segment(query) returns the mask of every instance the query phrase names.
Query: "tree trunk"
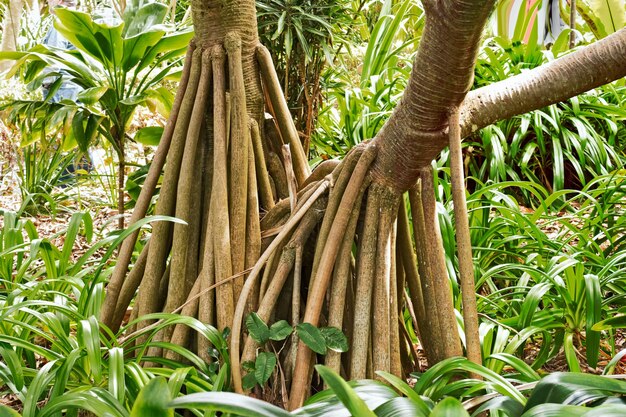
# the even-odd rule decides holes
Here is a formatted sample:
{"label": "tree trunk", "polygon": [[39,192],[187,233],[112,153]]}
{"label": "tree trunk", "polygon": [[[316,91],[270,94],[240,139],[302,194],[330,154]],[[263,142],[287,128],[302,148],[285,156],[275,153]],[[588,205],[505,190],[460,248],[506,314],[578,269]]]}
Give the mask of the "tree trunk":
{"label": "tree trunk", "polygon": [[[301,185],[309,174],[308,164],[280,89],[276,90],[277,78],[266,49],[258,44],[254,1],[242,0],[227,2],[214,0],[193,2],[193,16],[196,23],[196,35],[187,57],[184,72],[170,118],[130,222],[134,223],[145,216],[161,171],[165,165],[163,185],[155,211],[157,215],[174,216],[185,221],[186,225],[160,222],[153,225],[150,243],[140,257],[143,270],[126,275],[138,233],[134,233],[124,243],[108,287],[106,299],[101,313],[102,321],[114,331],[118,330],[133,294],[139,288],[136,304],[137,316],[162,311],[177,311],[205,287],[199,303],[206,310],[193,313],[222,329],[232,325],[234,306],[243,285],[244,270],[255,265],[261,247],[260,210],[272,208],[278,196],[274,195],[266,161],[278,161],[280,174],[285,175],[279,153],[284,141],[289,144],[296,178]],[[279,133],[275,141],[264,130],[264,95],[270,99]],[[184,342],[189,333],[176,328],[158,334],[156,340]],[[136,328],[141,331],[150,323],[141,321]]]}
{"label": "tree trunk", "polygon": [[570,27],[571,31],[569,35],[569,49],[574,48],[574,47],[576,43],[576,32],[575,34],[576,26],[576,0],[570,0]]}
{"label": "tree trunk", "polygon": [[118,141],[119,150],[118,151],[118,216],[118,229],[120,230],[124,229],[125,221],[124,219],[125,211],[125,149],[124,151],[123,141]]}

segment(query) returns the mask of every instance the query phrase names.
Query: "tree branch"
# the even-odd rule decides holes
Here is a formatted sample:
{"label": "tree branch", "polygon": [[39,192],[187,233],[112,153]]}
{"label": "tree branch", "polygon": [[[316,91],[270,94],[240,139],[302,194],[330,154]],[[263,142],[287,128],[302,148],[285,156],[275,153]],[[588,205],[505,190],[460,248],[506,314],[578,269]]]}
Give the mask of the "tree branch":
{"label": "tree branch", "polygon": [[463,103],[461,117],[462,136],[465,137],[474,132],[497,121],[521,114],[556,103],[626,76],[626,27],[604,39],[538,68],[470,92]]}
{"label": "tree branch", "polygon": [[472,85],[474,67],[484,26],[495,0],[457,0],[443,1],[429,0],[426,5],[426,22],[411,74],[402,99],[375,139],[379,147],[379,154],[372,168],[374,180],[405,191],[416,182],[420,169],[430,163],[448,142],[445,130],[448,125],[449,110],[461,103]]}

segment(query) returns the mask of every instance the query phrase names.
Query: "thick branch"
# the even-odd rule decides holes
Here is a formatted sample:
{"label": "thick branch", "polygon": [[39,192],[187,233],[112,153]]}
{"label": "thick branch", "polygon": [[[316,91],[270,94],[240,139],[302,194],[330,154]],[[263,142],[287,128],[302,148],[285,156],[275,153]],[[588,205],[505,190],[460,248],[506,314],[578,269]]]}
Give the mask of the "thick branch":
{"label": "thick branch", "polygon": [[472,85],[474,66],[484,25],[493,5],[493,0],[481,1],[456,0],[452,1],[427,3],[425,27],[408,84],[403,97],[390,118],[375,139],[381,149],[373,168],[375,180],[405,192],[418,178],[420,168],[430,163],[447,143],[447,136],[444,132],[448,124],[449,109],[460,104]]}
{"label": "thick branch", "polygon": [[462,137],[467,136],[473,132],[497,121],[553,104],[626,76],[626,27],[606,38],[552,62],[503,81],[498,82],[473,91],[468,94],[463,104],[461,117]]}

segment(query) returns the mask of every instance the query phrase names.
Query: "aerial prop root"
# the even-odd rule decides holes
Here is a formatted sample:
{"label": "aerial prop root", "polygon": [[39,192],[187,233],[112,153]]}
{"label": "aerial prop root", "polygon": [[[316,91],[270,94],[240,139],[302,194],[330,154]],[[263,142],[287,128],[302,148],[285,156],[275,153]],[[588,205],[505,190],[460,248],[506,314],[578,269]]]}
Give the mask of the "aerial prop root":
{"label": "aerial prop root", "polygon": [[[353,170],[343,169],[340,175],[350,172],[350,178],[343,192],[332,190],[320,233],[313,263],[313,269],[303,321],[318,327],[326,293],[329,287],[336,259],[354,207],[358,197],[362,195],[361,186],[368,176],[369,168],[376,156],[377,150],[376,146],[370,143],[364,146],[360,156],[354,158],[358,160]],[[302,341],[299,341],[297,349],[297,359],[293,375],[290,399],[290,403],[299,398],[307,389],[310,370],[311,352]],[[324,236],[327,223],[332,223],[326,238]],[[318,242],[323,240],[327,243],[322,247]],[[327,216],[331,216],[333,221],[327,220]],[[340,199],[339,203],[335,203],[336,199]],[[333,208],[337,204],[337,209]]]}
{"label": "aerial prop root", "polygon": [[[150,204],[169,151],[184,97],[187,92],[187,87],[191,74],[192,67],[196,67],[192,63],[196,47],[195,42],[191,42],[187,52],[180,82],[170,114],[141,192],[134,209],[129,223],[134,224],[145,216]],[[139,284],[133,285],[127,284],[126,274],[139,232],[138,230],[123,241],[114,270],[107,287],[107,296],[101,314],[101,318],[105,324],[115,331],[120,327],[124,314]],[[179,130],[183,128],[181,123]]]}
{"label": "aerial prop root", "polygon": [[[164,166],[163,182],[155,210],[156,215],[175,216],[186,221],[189,225],[174,225],[168,221],[153,224],[151,236],[127,278],[127,272],[138,234],[124,241],[117,264],[111,278],[101,316],[104,323],[116,333],[120,327],[132,298],[138,290],[133,317],[160,311],[174,311],[196,292],[201,292],[195,314],[204,322],[221,328],[230,327],[234,312],[234,304],[243,285],[243,277],[238,273],[256,265],[262,246],[260,211],[273,209],[276,199],[266,164],[267,138],[257,120],[249,116],[246,110],[245,81],[243,77],[241,42],[237,34],[228,34],[223,45],[207,47],[192,42],[187,55],[180,84],[170,117],[132,218],[131,224],[145,216]],[[265,88],[270,88],[276,71],[266,62],[259,65]],[[308,184],[299,194],[301,202],[307,202],[320,184]],[[294,170],[302,175],[308,175],[308,165],[304,168],[299,157],[294,157]],[[160,341],[171,341],[176,329],[168,329],[156,338]],[[247,312],[255,309],[258,299],[254,296],[248,298]],[[200,355],[206,358],[207,344],[198,340]],[[291,122],[278,124],[281,131],[290,132]],[[276,227],[281,227],[288,210],[277,218]],[[292,143],[289,152],[298,156],[297,143]],[[286,107],[276,96],[272,107]],[[147,326],[150,322],[139,322],[135,331]],[[262,60],[262,51],[257,57]],[[144,337],[138,343],[146,342]]]}
{"label": "aerial prop root", "polygon": [[[173,132],[171,144],[167,153],[167,164],[159,197],[155,210],[156,215],[171,216],[175,214],[177,188],[188,129],[192,122],[192,115],[202,71],[202,48],[195,48],[192,54],[190,74],[181,103],[179,112]],[[146,266],[143,276],[139,281],[140,285],[135,305],[138,317],[160,310],[162,300],[161,295],[161,286],[168,278],[167,258],[171,248],[173,227],[171,222],[158,222],[153,224]],[[143,327],[148,323],[138,322],[138,329]],[[121,309],[127,307],[117,304],[116,308]],[[129,291],[135,291],[137,288],[127,287]],[[140,344],[147,339],[141,338]]]}
{"label": "aerial prop root", "polygon": [[[404,259],[395,253],[412,253],[412,244],[403,241],[410,249],[396,248],[397,242],[396,218],[400,207],[401,193],[372,181],[369,169],[377,154],[376,145],[369,143],[354,148],[341,163],[333,168],[330,175],[316,182],[309,182],[300,194],[296,208],[289,216],[289,202],[280,202],[270,213],[277,234],[261,256],[245,284],[235,310],[230,350],[234,387],[239,392],[243,392],[241,366],[242,361],[253,360],[258,344],[251,338],[246,339],[241,357],[242,325],[247,299],[260,276],[264,276],[258,313],[262,320],[268,321],[276,309],[278,297],[292,273],[296,282],[302,277],[301,262],[301,249],[316,225],[322,219],[318,233],[303,321],[319,327],[325,301],[328,300],[328,309],[323,311],[328,320],[327,325],[345,330],[351,342],[351,350],[345,354],[330,351],[326,359],[327,364],[336,370],[343,370],[351,377],[371,376],[371,370],[376,366],[397,374],[401,374],[401,350],[405,340],[401,339],[402,325],[398,320],[404,285],[404,265],[398,273],[396,264]],[[301,404],[308,391],[312,359],[311,351],[294,337],[291,348],[295,355],[287,355],[287,386],[291,385],[289,408],[295,408]],[[293,282],[292,326],[298,324],[300,304],[297,296],[301,283]],[[353,246],[356,240],[358,250],[353,256]],[[378,354],[372,346],[383,347]],[[374,344],[370,343],[370,336],[375,338]],[[408,354],[416,355],[412,348]],[[383,255],[377,262],[377,254]]]}
{"label": "aerial prop root", "polygon": [[[240,365],[241,329],[245,307],[264,265],[266,273],[269,269],[275,273],[264,274],[266,278],[261,286],[261,302],[258,312],[261,317],[267,320],[275,308],[277,299],[294,265],[297,255],[323,214],[324,218],[318,240],[327,240],[322,236],[328,236],[332,220],[341,208],[344,217],[352,211],[353,205],[345,203],[342,208],[340,203],[343,195],[349,190],[353,201],[357,198],[353,190],[358,194],[367,169],[361,168],[361,179],[355,182],[350,181],[352,171],[360,160],[362,165],[370,166],[375,154],[375,147],[370,145],[356,147],[341,165],[321,181],[310,183],[300,192],[300,196],[294,210],[286,222],[279,228],[279,232],[264,252],[244,285],[241,296],[238,301],[233,322],[231,344],[231,361],[233,368],[233,379],[236,390],[243,393]],[[244,347],[243,360],[252,359],[256,344],[249,338]],[[317,200],[330,189],[328,203],[323,211],[323,203]],[[319,258],[322,253],[318,250],[315,255],[313,270],[320,263]],[[275,210],[288,210],[277,206]],[[301,269],[294,274],[300,277]],[[268,275],[273,275],[270,283]],[[365,152],[368,156],[363,160]]]}
{"label": "aerial prop root", "polygon": [[[451,300],[447,280],[441,279],[445,264],[439,235],[431,169],[425,169],[421,174],[420,185],[410,195],[416,244],[419,257],[415,255],[404,199],[401,192],[377,181],[370,173],[370,167],[376,156],[376,145],[368,144],[355,150],[336,169],[336,181],[330,192],[327,206],[318,236],[303,321],[316,326],[324,324],[343,329],[349,339],[350,350],[342,354],[335,352],[327,353],[326,364],[351,379],[374,378],[373,370],[382,370],[400,376],[418,363],[418,355],[407,336],[403,321],[399,320],[404,304],[405,285],[409,290],[408,297],[417,310],[415,321],[416,332],[427,338],[433,332],[446,336],[442,339],[433,339],[423,342],[428,354],[440,340],[450,344],[436,353],[446,357],[459,355],[461,351],[455,320],[450,307]],[[289,410],[301,406],[309,391],[313,360],[312,352],[301,340],[297,346],[297,356],[290,384]],[[438,311],[433,317],[443,316],[433,327],[427,321],[429,316],[425,312],[439,308],[446,312]],[[425,299],[432,291],[434,300]],[[435,245],[426,243],[434,237]]]}
{"label": "aerial prop root", "polygon": [[248,297],[254,287],[262,269],[270,257],[291,233],[308,211],[319,198],[327,192],[332,179],[328,177],[316,184],[313,192],[308,200],[297,210],[292,215],[286,223],[282,226],[280,231],[260,257],[245,282],[242,288],[241,294],[237,303],[232,324],[232,333],[230,345],[230,356],[232,369],[233,383],[237,392],[243,392],[242,384],[240,352],[242,324]]}

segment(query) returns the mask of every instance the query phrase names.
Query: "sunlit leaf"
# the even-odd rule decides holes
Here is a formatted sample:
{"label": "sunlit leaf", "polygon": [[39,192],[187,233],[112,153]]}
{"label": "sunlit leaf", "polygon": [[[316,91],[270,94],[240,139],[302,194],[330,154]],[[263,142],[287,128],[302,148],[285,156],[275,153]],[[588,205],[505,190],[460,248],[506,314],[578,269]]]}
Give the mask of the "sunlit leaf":
{"label": "sunlit leaf", "polygon": [[168,406],[171,399],[170,391],[165,378],[158,377],[151,380],[139,393],[130,414],[130,417],[174,417],[174,410]]}
{"label": "sunlit leaf", "polygon": [[300,339],[312,350],[317,353],[321,354],[325,354],[327,350],[325,340],[320,330],[311,324],[309,323],[301,323],[296,326],[296,331]]}

